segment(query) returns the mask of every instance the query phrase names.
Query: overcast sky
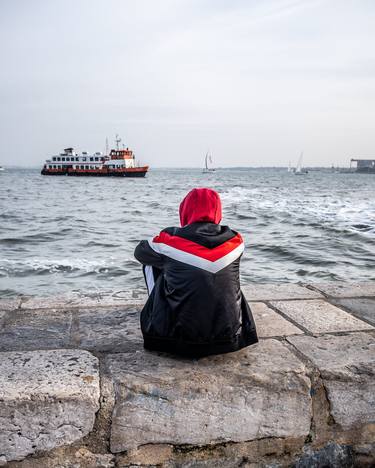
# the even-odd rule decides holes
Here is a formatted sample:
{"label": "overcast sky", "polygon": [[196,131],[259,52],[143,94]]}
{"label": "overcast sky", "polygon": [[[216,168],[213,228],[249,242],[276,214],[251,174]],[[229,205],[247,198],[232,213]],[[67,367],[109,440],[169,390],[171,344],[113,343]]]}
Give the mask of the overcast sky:
{"label": "overcast sky", "polygon": [[305,165],[348,165],[351,156],[375,156],[375,0],[131,0],[0,0],[0,165],[41,165],[48,156],[57,153],[67,146],[74,146],[77,150],[104,151],[106,136],[112,142],[117,132],[135,152],[138,160],[153,166],[201,166],[207,149],[211,150],[216,166],[286,166],[290,159],[294,164],[303,149]]}

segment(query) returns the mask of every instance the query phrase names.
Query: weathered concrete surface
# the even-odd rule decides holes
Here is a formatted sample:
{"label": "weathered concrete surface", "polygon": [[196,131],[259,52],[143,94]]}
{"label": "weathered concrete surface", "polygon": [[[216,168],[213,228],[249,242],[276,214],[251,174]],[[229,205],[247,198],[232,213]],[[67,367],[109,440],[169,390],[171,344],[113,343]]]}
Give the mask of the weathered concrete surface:
{"label": "weathered concrete surface", "polygon": [[147,291],[143,289],[135,290],[114,291],[110,290],[94,292],[89,294],[85,294],[79,291],[65,294],[60,296],[48,297],[43,297],[23,296],[21,306],[22,309],[64,308],[89,307],[96,307],[100,306],[104,307],[135,304],[142,305],[147,298]]}
{"label": "weathered concrete surface", "polygon": [[8,468],[115,468],[115,456],[112,454],[105,454],[93,452],[85,447],[64,446],[44,453],[37,457],[30,457],[21,461],[13,461],[6,465]]}
{"label": "weathered concrete surface", "polygon": [[342,336],[332,336],[328,335],[316,337],[302,336],[291,336],[286,339],[309,359],[319,370],[327,390],[331,413],[336,423],[346,430],[356,428],[366,424],[375,423],[375,335],[368,333],[354,333]]}
{"label": "weathered concrete surface", "polygon": [[5,311],[1,311],[0,309],[0,333],[1,331],[2,330],[6,315],[7,315],[7,312]]}
{"label": "weathered concrete surface", "polygon": [[372,326],[354,317],[348,313],[322,300],[311,300],[305,301],[272,301],[271,305],[312,333],[318,333],[335,332],[374,329]]}
{"label": "weathered concrete surface", "polygon": [[0,351],[49,349],[63,348],[69,346],[70,336],[70,331],[72,320],[72,312],[69,310],[58,310],[54,309],[44,310],[19,310],[9,311],[3,321],[3,325],[0,329]]}
{"label": "weathered concrete surface", "polygon": [[250,303],[256,325],[258,337],[267,337],[286,336],[296,334],[303,334],[303,331],[282,317],[265,304],[259,302]]}
{"label": "weathered concrete surface", "polygon": [[126,352],[143,348],[143,340],[139,321],[141,306],[125,306],[127,307],[83,309],[79,309],[77,316],[78,327],[73,337],[80,348],[101,352]]}
{"label": "weathered concrete surface", "polygon": [[70,350],[11,352],[1,353],[0,366],[0,454],[6,461],[19,460],[39,450],[49,450],[57,446],[72,443],[90,432],[93,426],[96,412],[99,408],[99,385],[98,362],[96,358],[86,351]]}
{"label": "weathered concrete surface", "polygon": [[333,299],[330,301],[339,307],[342,306],[349,310],[352,314],[356,316],[357,318],[365,320],[375,326],[375,298],[352,298],[348,299]]}
{"label": "weathered concrete surface", "polygon": [[144,352],[111,355],[106,358],[106,363],[115,385],[116,399],[112,420],[111,439],[111,451],[118,452],[148,444],[184,444],[205,445],[228,441],[237,442],[269,437],[305,437],[309,433],[311,414],[310,383],[303,363],[280,342],[270,339],[236,353],[208,358],[197,361],[186,361]]}
{"label": "weathered concrete surface", "polygon": [[354,459],[351,447],[345,445],[343,446],[334,443],[330,443],[325,447],[317,451],[309,450],[295,463],[294,468],[353,468],[354,464]]}
{"label": "weathered concrete surface", "polygon": [[[8,394],[14,386],[27,396],[5,401],[0,394],[0,463],[6,463],[1,444],[5,429],[16,436],[5,438],[8,452],[16,447],[18,460],[9,463],[9,468],[75,468],[147,466],[180,467],[229,467],[292,466],[303,468],[313,466],[375,466],[374,379],[374,328],[359,332],[357,327],[373,320],[372,283],[358,286],[346,285],[324,300],[320,294],[298,285],[254,285],[247,288],[260,337],[264,337],[259,344],[237,353],[194,361],[188,361],[143,351],[138,315],[146,297],[145,291],[105,292],[66,295],[56,298],[25,298],[8,301],[0,311],[0,351],[22,350],[26,353],[0,352],[0,364],[9,353],[19,356],[14,362],[15,375],[23,375],[25,384],[16,384],[6,377]],[[100,359],[100,406],[92,430],[88,429],[98,405],[97,385],[87,393],[79,386],[81,366],[87,367],[84,360],[69,361],[65,353],[81,353],[62,349],[50,353],[64,353],[64,364],[72,364],[72,374],[57,358],[45,374],[34,367],[31,378],[18,363],[22,358],[27,370],[29,349],[78,348],[92,350]],[[328,314],[320,313],[312,321],[311,303],[336,304]],[[304,304],[293,314],[271,309],[276,303]],[[84,372],[88,385],[98,381],[97,370],[92,383],[89,372]],[[45,351],[34,351],[40,360],[45,359]],[[305,335],[303,331],[321,334],[318,338]],[[342,330],[343,316],[345,325],[351,323],[349,331]],[[332,285],[322,285],[324,289],[332,291]],[[0,373],[0,390],[5,385]],[[346,298],[348,292],[353,292],[356,297]],[[311,332],[318,323],[320,332]]]}
{"label": "weathered concrete surface", "polygon": [[17,297],[15,298],[7,298],[9,299],[4,298],[0,299],[0,311],[4,311],[17,309],[20,306],[21,302],[21,297]]}
{"label": "weathered concrete surface", "polygon": [[360,282],[356,283],[340,282],[313,283],[310,285],[323,293],[329,296],[338,297],[360,297],[375,296],[375,281],[369,281],[367,282]]}
{"label": "weathered concrete surface", "polygon": [[134,450],[130,450],[125,454],[116,455],[116,467],[121,468],[139,466],[161,466],[167,468],[226,468],[243,467],[247,468],[274,467],[290,467],[294,455],[300,452],[303,442],[303,438],[292,439],[274,438],[272,439],[260,439],[252,441],[232,444],[227,443],[201,448],[190,449],[186,446],[176,447],[166,444],[149,444]]}
{"label": "weathered concrete surface", "polygon": [[139,324],[139,318],[141,306],[137,305],[129,305],[119,307],[99,307],[64,309],[18,309],[14,311],[0,312],[0,351],[15,351],[40,349],[79,348],[99,352],[126,352],[144,347]]}
{"label": "weathered concrete surface", "polygon": [[241,288],[245,296],[248,301],[263,301],[276,300],[299,299],[310,299],[322,297],[320,293],[309,289],[301,285],[290,283],[274,283],[272,284],[252,284],[242,285]]}

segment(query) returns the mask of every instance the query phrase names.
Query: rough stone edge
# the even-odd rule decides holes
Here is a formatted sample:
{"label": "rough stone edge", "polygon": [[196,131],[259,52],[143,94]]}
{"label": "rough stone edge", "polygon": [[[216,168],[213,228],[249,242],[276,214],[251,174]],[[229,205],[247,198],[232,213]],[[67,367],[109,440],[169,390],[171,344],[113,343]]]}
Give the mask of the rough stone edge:
{"label": "rough stone edge", "polygon": [[[361,449],[372,442],[371,435],[375,428],[364,428],[357,434],[353,431],[343,431],[336,424],[330,412],[330,405],[323,379],[318,368],[286,338],[282,337],[278,339],[306,366],[306,375],[310,380],[312,413],[309,433],[307,437],[293,438],[264,438],[241,442],[229,442],[198,446],[192,445],[146,444],[135,449],[114,454],[110,452],[110,432],[115,399],[114,385],[105,364],[104,354],[94,354],[99,360],[99,378],[100,387],[99,410],[96,412],[94,426],[88,435],[70,444],[56,448],[50,451],[38,452],[20,461],[9,462],[6,466],[15,468],[52,467],[60,467],[65,465],[51,463],[56,458],[65,461],[77,462],[76,457],[82,458],[81,468],[97,466],[107,467],[156,466],[174,467],[179,466],[195,466],[190,463],[210,463],[214,466],[244,466],[248,463],[269,463],[278,466],[298,466],[299,461],[314,455],[332,444],[350,448],[351,452],[356,452],[357,444],[359,455],[375,463],[374,453],[361,454]],[[154,463],[148,458],[154,456]]]}
{"label": "rough stone edge", "polygon": [[[375,432],[375,424],[371,423],[364,424],[359,427],[346,430],[341,427],[335,420],[331,410],[331,404],[329,398],[328,390],[325,385],[323,376],[319,368],[286,337],[282,339],[285,344],[305,365],[307,370],[307,374],[310,378],[311,382],[312,412],[312,416],[310,432],[311,439],[305,442],[313,448],[322,448],[328,441],[344,444],[369,443],[374,442],[373,435]],[[335,333],[341,335],[346,333]],[[374,464],[375,462],[375,452],[374,454]]]}
{"label": "rough stone edge", "polygon": [[[335,301],[346,300],[355,300],[370,299],[374,299],[375,301],[375,296],[368,296],[366,297],[339,297],[341,298],[335,297],[327,297],[326,300],[328,302],[336,307],[341,309],[347,313],[360,320],[375,328],[375,325],[365,318],[357,316],[355,312],[346,306],[342,305]],[[369,333],[370,332],[374,330],[368,329]]]}
{"label": "rough stone edge", "polygon": [[[304,335],[313,337],[317,337],[327,335],[334,336],[338,336],[355,333],[364,332],[372,334],[375,333],[375,326],[367,320],[356,316],[351,310],[339,304],[334,303],[333,301],[338,298],[329,297],[323,297],[318,299],[343,311],[348,314],[354,318],[363,322],[373,327],[372,329],[356,329],[350,330],[332,331],[312,332],[287,315],[282,311],[275,306],[273,302],[282,302],[286,301],[291,302],[291,300],[285,300],[275,301],[271,300],[259,301],[264,303],[271,309],[277,313],[286,320],[293,324],[298,328],[303,331]],[[294,299],[293,301],[310,301],[313,299]],[[340,299],[361,299],[361,297],[349,297],[347,298],[339,298]],[[272,337],[262,337],[262,339],[267,339]],[[275,339],[284,337],[277,337],[276,335]],[[293,336],[292,334],[287,336]]]}
{"label": "rough stone edge", "polygon": [[[320,289],[317,287],[325,282],[312,282],[307,283],[301,282],[299,284],[311,290],[321,294],[324,298],[328,299],[332,298],[339,299],[352,299],[371,298],[375,298],[374,294],[365,295],[367,294],[357,295],[350,294],[348,295],[335,295],[329,294]],[[352,281],[350,282],[338,282],[341,284],[360,284],[364,282],[361,282],[356,283]],[[369,280],[365,283],[371,283],[375,281]],[[336,283],[332,281],[328,282],[328,281],[324,283]]]}
{"label": "rough stone edge", "polygon": [[[98,308],[132,306],[139,306],[144,304],[147,297],[147,293],[146,289],[129,288],[125,290],[106,292],[105,290],[96,292],[91,294],[83,295],[78,291],[77,295],[71,294],[63,294],[59,296],[32,296],[24,295],[20,296],[20,303],[17,309],[28,310],[59,309],[65,308],[68,309],[76,309],[83,308],[87,309]],[[41,302],[46,299],[46,306],[37,306],[33,305],[33,301]],[[122,293],[126,293],[127,297],[117,296]],[[112,299],[106,303],[105,298]]]}

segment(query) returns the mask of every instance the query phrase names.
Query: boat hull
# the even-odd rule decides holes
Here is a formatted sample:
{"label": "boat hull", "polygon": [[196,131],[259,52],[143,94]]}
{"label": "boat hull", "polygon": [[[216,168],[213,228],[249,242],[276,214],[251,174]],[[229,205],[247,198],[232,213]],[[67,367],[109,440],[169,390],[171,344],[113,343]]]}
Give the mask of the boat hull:
{"label": "boat hull", "polygon": [[76,176],[80,177],[84,176],[97,177],[144,177],[148,171],[148,166],[143,166],[145,167],[140,167],[114,170],[102,169],[81,170],[73,169],[60,170],[52,169],[42,169],[41,175],[46,175],[59,176],[63,175],[68,176]]}

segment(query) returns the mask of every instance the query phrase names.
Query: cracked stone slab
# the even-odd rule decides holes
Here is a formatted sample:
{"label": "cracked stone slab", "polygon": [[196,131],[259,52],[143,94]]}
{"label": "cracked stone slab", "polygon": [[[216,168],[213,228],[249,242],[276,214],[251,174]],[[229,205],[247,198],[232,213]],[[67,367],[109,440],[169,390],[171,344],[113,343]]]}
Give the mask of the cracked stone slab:
{"label": "cracked stone slab", "polygon": [[287,347],[276,340],[268,339],[238,352],[196,360],[185,360],[143,351],[110,355],[106,356],[106,368],[115,385],[115,404],[112,417],[111,440],[111,451],[116,453],[148,444],[182,444],[205,445],[230,441],[239,442],[271,437],[306,437],[310,430],[311,412],[310,383],[305,366]]}
{"label": "cracked stone slab", "polygon": [[143,348],[143,339],[140,327],[140,306],[125,306],[127,307],[115,308],[79,309],[78,314],[78,331],[74,338],[80,348],[102,352],[122,352],[131,351]]}
{"label": "cracked stone slab", "polygon": [[304,332],[288,321],[265,304],[259,302],[250,303],[256,325],[258,337],[268,337],[285,336],[297,334],[303,334]]}
{"label": "cracked stone slab", "polygon": [[303,286],[292,283],[254,284],[241,285],[241,289],[248,301],[262,301],[275,300],[298,299],[310,299],[324,297],[319,292],[313,291]]}
{"label": "cracked stone slab", "polygon": [[288,337],[287,340],[292,344],[303,354],[320,370],[327,392],[330,405],[330,410],[335,422],[345,429],[352,429],[367,424],[375,423],[375,336],[369,333],[362,332],[339,336],[326,335],[317,337],[305,336],[296,336]]}
{"label": "cracked stone slab", "polygon": [[52,349],[66,347],[69,345],[70,337],[70,330],[72,318],[72,312],[68,310],[59,310],[55,309],[43,310],[19,310],[8,312],[0,332],[0,351],[34,350],[37,349]]}
{"label": "cracked stone slab", "polygon": [[331,300],[335,305],[344,307],[350,311],[354,315],[358,318],[366,320],[375,326],[375,298],[352,298],[350,299],[335,299]]}
{"label": "cracked stone slab", "polygon": [[103,307],[123,305],[136,304],[143,305],[147,299],[147,294],[146,290],[140,289],[128,289],[130,290],[118,291],[106,290],[89,293],[85,293],[78,291],[58,296],[48,296],[44,297],[24,296],[22,300],[21,308],[26,309],[59,308],[93,307]]}
{"label": "cracked stone slab", "polygon": [[321,291],[325,294],[329,296],[338,297],[358,297],[375,296],[375,281],[369,281],[367,282],[358,282],[354,283],[344,282],[337,282],[315,283],[311,283],[311,285]]}
{"label": "cracked stone slab", "polygon": [[0,441],[1,453],[6,461],[21,460],[27,456],[41,450],[49,450],[62,445],[73,443],[89,433],[93,427],[96,412],[99,408],[99,385],[98,360],[87,351],[77,350],[48,350],[50,351],[5,352],[0,354]]}
{"label": "cracked stone slab", "polygon": [[272,306],[279,310],[298,324],[312,333],[336,332],[375,329],[372,326],[354,317],[341,309],[322,300],[314,300],[302,301],[279,301],[271,302]]}

